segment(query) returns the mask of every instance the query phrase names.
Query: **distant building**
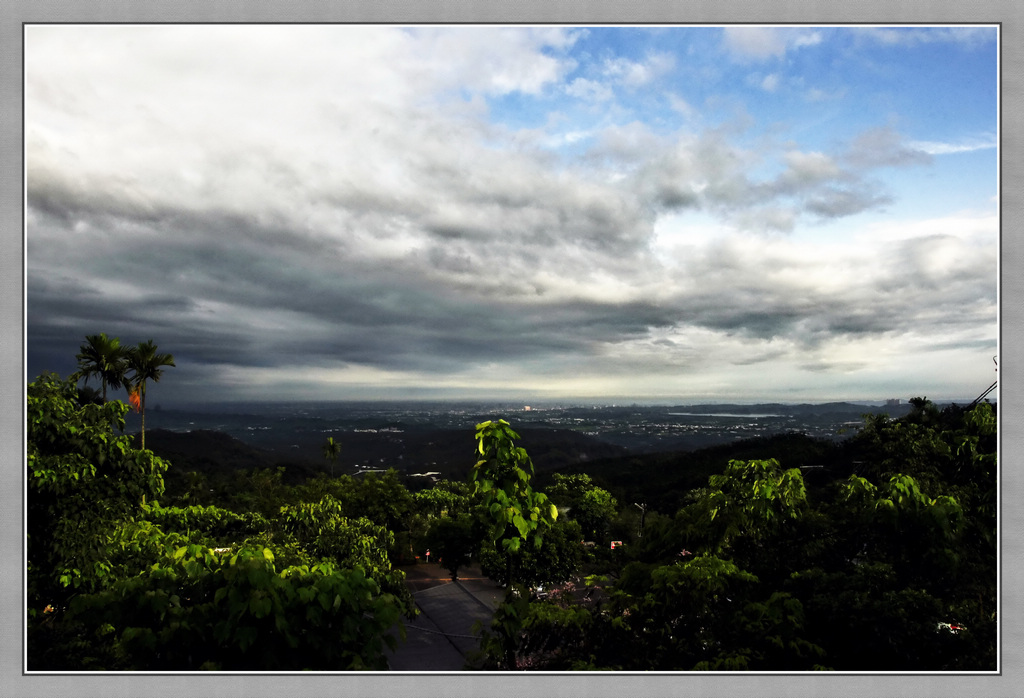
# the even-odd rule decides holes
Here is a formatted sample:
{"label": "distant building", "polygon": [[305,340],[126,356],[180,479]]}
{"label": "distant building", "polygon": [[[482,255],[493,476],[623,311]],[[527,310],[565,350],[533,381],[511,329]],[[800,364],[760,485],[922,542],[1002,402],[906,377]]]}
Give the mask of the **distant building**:
{"label": "distant building", "polygon": [[885,407],[895,407],[901,405],[901,399],[897,398],[887,399],[885,403]]}
{"label": "distant building", "polygon": [[532,410],[532,407],[529,405],[525,405],[527,406],[524,406],[523,410],[528,412]]}

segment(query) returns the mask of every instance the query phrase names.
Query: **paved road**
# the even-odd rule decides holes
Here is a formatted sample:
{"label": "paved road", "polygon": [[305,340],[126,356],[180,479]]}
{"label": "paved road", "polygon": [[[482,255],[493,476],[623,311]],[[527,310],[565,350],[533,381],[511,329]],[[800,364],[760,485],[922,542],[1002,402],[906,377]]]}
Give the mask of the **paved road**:
{"label": "paved road", "polygon": [[456,672],[466,670],[467,654],[479,649],[479,633],[473,630],[474,623],[481,622],[486,626],[503,597],[503,590],[481,574],[477,566],[462,570],[457,581],[453,583],[448,573],[436,564],[420,564],[401,568],[407,574],[407,583],[421,614],[413,621],[406,621],[406,642],[399,641],[397,649],[388,656],[390,670],[395,671],[422,671]]}

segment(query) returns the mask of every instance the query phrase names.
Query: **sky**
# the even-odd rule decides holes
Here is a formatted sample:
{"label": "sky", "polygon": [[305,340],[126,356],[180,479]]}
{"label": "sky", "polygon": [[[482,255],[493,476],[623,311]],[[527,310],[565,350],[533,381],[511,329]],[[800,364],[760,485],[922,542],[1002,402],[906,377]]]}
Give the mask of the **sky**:
{"label": "sky", "polygon": [[182,25],[30,25],[25,28],[26,379],[47,371],[70,375],[84,336],[104,332],[128,345],[151,339],[177,363],[148,392],[151,405],[254,400],[467,399],[711,402],[877,401],[889,398],[974,399],[997,377],[999,228],[999,37],[995,26],[608,26]]}

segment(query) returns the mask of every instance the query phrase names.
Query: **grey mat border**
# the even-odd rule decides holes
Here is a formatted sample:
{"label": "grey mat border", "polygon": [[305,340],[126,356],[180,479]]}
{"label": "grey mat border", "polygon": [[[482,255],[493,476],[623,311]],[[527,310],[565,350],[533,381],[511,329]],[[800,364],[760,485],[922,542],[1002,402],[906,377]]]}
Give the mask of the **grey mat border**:
{"label": "grey mat border", "polygon": [[[0,314],[5,332],[0,333],[0,397],[0,455],[6,477],[0,482],[0,529],[5,563],[0,569],[0,696],[240,696],[496,696],[533,694],[541,696],[891,696],[1022,696],[1019,575],[1022,571],[1020,447],[1022,434],[1017,364],[1022,327],[1021,261],[1021,83],[1024,72],[1024,5],[1009,1],[933,0],[929,2],[866,0],[855,2],[793,0],[783,3],[721,1],[518,0],[514,2],[476,2],[453,0],[364,0],[345,2],[310,0],[157,1],[153,0],[5,0],[0,6],[0,163],[0,220],[4,242],[0,263]],[[23,675],[23,600],[24,314],[22,107],[22,25],[37,22],[250,22],[650,24],[727,23],[1001,23],[1002,71],[1002,196],[1000,393],[1002,500],[1002,675],[695,675],[691,674],[483,675],[476,674],[322,675]]]}

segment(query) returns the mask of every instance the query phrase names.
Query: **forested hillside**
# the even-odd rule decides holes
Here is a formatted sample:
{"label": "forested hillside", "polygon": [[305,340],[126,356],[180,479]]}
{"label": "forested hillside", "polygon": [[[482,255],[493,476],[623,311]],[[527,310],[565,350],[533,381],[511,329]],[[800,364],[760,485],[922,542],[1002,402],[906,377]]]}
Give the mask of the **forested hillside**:
{"label": "forested hillside", "polygon": [[453,575],[471,558],[509,591],[469,668],[513,670],[812,670],[869,671],[992,670],[996,668],[997,436],[993,405],[938,410],[922,398],[904,418],[869,417],[857,435],[840,443],[785,435],[685,453],[618,457],[541,471],[527,454],[532,436],[493,421],[463,435],[466,475],[453,479],[405,481],[396,471],[330,476],[331,449],[322,469],[291,467],[214,432],[186,439],[150,431],[145,450],[123,433],[125,403],[83,398],[73,383],[47,373],[28,386],[28,666],[30,670],[384,670],[390,629],[416,612],[399,566],[413,564],[429,546]]}

